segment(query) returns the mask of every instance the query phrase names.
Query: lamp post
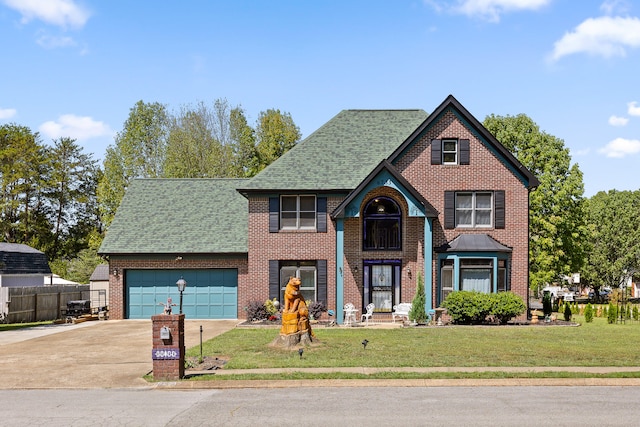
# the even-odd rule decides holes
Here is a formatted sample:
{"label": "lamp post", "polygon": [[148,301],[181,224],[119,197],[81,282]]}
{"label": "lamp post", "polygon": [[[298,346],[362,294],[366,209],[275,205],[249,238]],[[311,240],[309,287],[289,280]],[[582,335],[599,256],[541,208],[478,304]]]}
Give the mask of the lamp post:
{"label": "lamp post", "polygon": [[187,285],[186,279],[185,281],[183,277],[181,277],[176,283],[177,286],[180,294],[179,311],[180,314],[182,314],[183,293]]}

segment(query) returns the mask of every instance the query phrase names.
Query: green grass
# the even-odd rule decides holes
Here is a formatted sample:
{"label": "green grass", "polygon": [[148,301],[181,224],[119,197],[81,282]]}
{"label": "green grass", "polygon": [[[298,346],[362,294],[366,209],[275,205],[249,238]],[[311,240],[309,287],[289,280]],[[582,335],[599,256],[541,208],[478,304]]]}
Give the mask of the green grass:
{"label": "green grass", "polygon": [[44,321],[40,322],[19,323],[7,324],[0,324],[0,332],[25,328],[37,326],[48,325],[54,323],[51,321]]}
{"label": "green grass", "polygon": [[[383,329],[361,328],[316,328],[317,344],[305,349],[303,358],[299,357],[297,352],[274,348],[268,345],[279,335],[279,329],[254,329],[236,328],[203,344],[203,355],[228,358],[225,369],[333,367],[480,367],[583,366],[640,366],[640,354],[633,343],[640,341],[640,322],[609,325],[604,318],[595,318],[594,322],[577,327],[543,326],[451,326],[439,328],[405,328]],[[187,356],[199,356],[199,346],[187,351]],[[365,350],[361,343],[365,337],[369,342]],[[583,321],[582,316],[577,316],[577,321]]]}

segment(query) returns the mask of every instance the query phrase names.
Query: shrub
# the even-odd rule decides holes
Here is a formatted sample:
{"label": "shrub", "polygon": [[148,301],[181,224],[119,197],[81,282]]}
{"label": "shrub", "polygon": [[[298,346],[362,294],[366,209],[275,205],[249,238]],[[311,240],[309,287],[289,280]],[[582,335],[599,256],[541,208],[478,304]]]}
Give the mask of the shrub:
{"label": "shrub", "polygon": [[564,320],[567,321],[571,321],[572,314],[571,305],[569,304],[565,304],[564,313]]}
{"label": "shrub", "polygon": [[265,301],[264,305],[269,317],[274,316],[279,310],[276,306],[274,302],[277,301],[275,297],[273,300],[269,300],[269,299]]}
{"label": "shrub", "polygon": [[633,306],[632,315],[633,319],[637,321],[638,319],[639,321],[640,314],[637,306]]}
{"label": "shrub", "polygon": [[491,303],[490,312],[501,324],[505,324],[511,319],[524,313],[526,309],[526,306],[522,298],[512,292],[500,292],[496,294],[490,294],[489,297]]}
{"label": "shrub", "polygon": [[457,291],[449,294],[447,298],[443,301],[442,306],[446,308],[454,323],[465,324],[475,324],[484,322],[489,314],[501,323],[504,324],[509,320],[525,312],[526,306],[522,298],[511,292],[502,292],[495,294],[488,294],[475,291]]}
{"label": "shrub", "polygon": [[250,301],[245,308],[245,310],[247,313],[247,320],[252,321],[256,321],[265,320],[269,318],[269,314],[266,308],[264,303],[259,301]]}
{"label": "shrub", "polygon": [[314,301],[316,302],[311,302],[308,307],[308,310],[310,315],[313,319],[318,320],[319,320],[323,312],[326,312],[327,310],[325,303],[322,301]]}
{"label": "shrub", "polygon": [[546,317],[551,315],[552,313],[552,299],[551,294],[548,290],[544,292],[543,301],[543,313]]}
{"label": "shrub", "polygon": [[609,324],[613,324],[617,322],[618,313],[617,304],[611,303],[610,303],[608,307],[607,314],[607,321]]}
{"label": "shrub", "polygon": [[594,312],[593,305],[592,307],[591,303],[588,303],[584,310],[584,314],[585,320],[588,324],[589,323],[593,322]]}
{"label": "shrub", "polygon": [[412,301],[412,305],[411,309],[409,313],[409,319],[414,322],[418,324],[425,324],[427,319],[426,311],[425,310],[426,298],[423,279],[421,274],[419,271],[417,279],[417,286],[416,293]]}
{"label": "shrub", "polygon": [[446,299],[442,302],[442,306],[446,308],[454,323],[465,324],[474,324],[483,322],[489,314],[491,310],[491,305],[489,299],[489,294],[473,291],[454,291],[449,294]]}

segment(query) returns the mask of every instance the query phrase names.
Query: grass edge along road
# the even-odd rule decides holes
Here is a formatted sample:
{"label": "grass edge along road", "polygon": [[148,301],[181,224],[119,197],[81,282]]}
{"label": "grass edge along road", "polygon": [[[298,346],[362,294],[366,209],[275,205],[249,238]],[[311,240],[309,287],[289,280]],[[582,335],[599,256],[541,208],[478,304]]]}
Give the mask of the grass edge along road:
{"label": "grass edge along road", "polygon": [[[582,326],[459,326],[381,329],[373,328],[315,328],[316,342],[305,349],[302,357],[295,351],[282,350],[269,345],[279,333],[279,329],[249,328],[236,328],[203,344],[203,357],[217,357],[228,361],[223,369],[254,369],[287,368],[287,372],[278,374],[244,373],[236,375],[197,375],[194,379],[343,379],[466,378],[639,378],[640,357],[633,344],[640,340],[640,323],[632,321],[625,324],[607,324],[606,319],[596,317],[593,323],[584,323],[583,316],[575,316],[574,320]],[[370,374],[344,372],[339,369],[351,367],[388,368],[434,368],[443,367],[476,368],[490,367],[491,371],[478,369],[479,372],[418,372],[379,369]],[[624,372],[569,372],[570,367],[604,367],[626,368]],[[303,371],[307,368],[334,368],[337,372],[312,373]],[[187,356],[199,356],[201,349],[197,346],[187,351]],[[364,339],[369,340],[366,348],[361,344]],[[566,367],[567,371],[556,371],[558,367]],[[508,371],[514,367],[524,368],[516,371]]]}

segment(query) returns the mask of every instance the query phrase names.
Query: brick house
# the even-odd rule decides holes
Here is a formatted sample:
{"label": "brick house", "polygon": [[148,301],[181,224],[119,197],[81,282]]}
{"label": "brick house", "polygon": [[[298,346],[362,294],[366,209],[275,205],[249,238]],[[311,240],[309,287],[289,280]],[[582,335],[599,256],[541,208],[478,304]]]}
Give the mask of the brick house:
{"label": "brick house", "polygon": [[281,297],[284,284],[291,275],[301,277],[305,299],[325,302],[341,323],[344,303],[354,303],[359,310],[374,302],[378,318],[389,316],[394,304],[412,301],[419,274],[425,279],[427,311],[437,307],[450,291],[463,289],[496,292],[511,290],[528,300],[528,193],[539,181],[474,118],[453,96],[449,96],[430,115],[421,110],[344,110],[252,179],[140,180],[131,184],[99,251],[110,259],[111,318],[148,317],[161,311],[156,307],[168,297],[177,298],[176,280],[183,276],[189,284],[183,301],[187,317],[244,318],[246,303]]}

